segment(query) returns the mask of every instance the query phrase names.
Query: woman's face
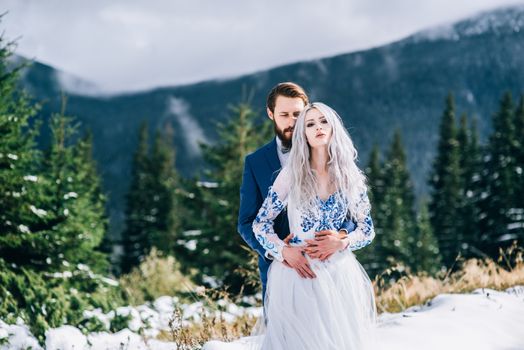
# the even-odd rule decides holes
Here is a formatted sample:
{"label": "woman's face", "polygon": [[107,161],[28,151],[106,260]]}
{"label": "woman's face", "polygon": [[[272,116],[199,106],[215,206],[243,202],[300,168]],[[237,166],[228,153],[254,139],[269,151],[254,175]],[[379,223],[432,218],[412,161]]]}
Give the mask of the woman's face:
{"label": "woman's face", "polygon": [[305,128],[306,138],[308,143],[311,148],[324,147],[328,145],[332,135],[332,126],[328,122],[325,116],[317,109],[313,108],[306,113],[305,118]]}

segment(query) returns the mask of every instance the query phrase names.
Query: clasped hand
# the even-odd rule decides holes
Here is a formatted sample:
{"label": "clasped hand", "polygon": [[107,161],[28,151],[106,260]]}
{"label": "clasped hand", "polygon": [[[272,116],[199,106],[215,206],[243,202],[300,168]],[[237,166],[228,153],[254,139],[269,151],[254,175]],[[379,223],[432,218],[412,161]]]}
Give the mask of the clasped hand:
{"label": "clasped hand", "polygon": [[[307,244],[306,246],[295,247],[287,245],[283,250],[284,264],[289,267],[295,269],[300,276],[304,278],[315,278],[316,276],[304,254],[306,254],[313,259],[319,259],[323,261],[327,259],[336,252],[344,248],[346,243],[342,240],[346,235],[345,233],[341,233],[331,230],[323,230],[315,233],[315,239],[305,240]],[[295,236],[291,232],[284,241],[287,244]]]}

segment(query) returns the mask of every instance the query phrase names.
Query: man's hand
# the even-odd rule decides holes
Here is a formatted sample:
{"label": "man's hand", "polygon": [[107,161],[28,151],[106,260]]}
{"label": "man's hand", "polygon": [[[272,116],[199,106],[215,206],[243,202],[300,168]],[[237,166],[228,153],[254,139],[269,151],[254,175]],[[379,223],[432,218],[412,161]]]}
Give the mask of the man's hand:
{"label": "man's hand", "polygon": [[[283,250],[282,254],[284,258],[284,264],[289,267],[295,269],[299,275],[303,278],[316,278],[315,274],[310,267],[309,263],[304,255],[304,247],[298,247],[286,246]],[[287,243],[291,239],[292,233],[284,241]]]}
{"label": "man's hand", "polygon": [[346,247],[348,243],[347,240],[343,240],[348,234],[344,231],[337,232],[333,230],[323,230],[315,233],[315,239],[305,240],[307,244],[306,248],[303,250],[313,259],[319,259],[323,261],[329,258],[336,252]]}
{"label": "man's hand", "polygon": [[295,236],[293,235],[295,234],[291,233],[283,240],[286,245],[288,245],[290,240]]}

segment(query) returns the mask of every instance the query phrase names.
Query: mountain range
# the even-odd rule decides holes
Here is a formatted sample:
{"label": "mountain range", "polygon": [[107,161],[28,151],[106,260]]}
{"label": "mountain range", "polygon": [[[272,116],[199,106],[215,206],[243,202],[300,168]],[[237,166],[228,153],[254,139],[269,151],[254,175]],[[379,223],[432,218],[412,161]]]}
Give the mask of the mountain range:
{"label": "mountain range", "polygon": [[[467,113],[469,119],[477,118],[481,142],[485,141],[491,129],[491,118],[503,93],[510,90],[516,98],[524,92],[524,6],[513,6],[482,13],[460,21],[421,31],[401,40],[382,46],[340,55],[290,64],[233,78],[208,81],[182,86],[165,87],[132,93],[105,95],[98,91],[95,85],[37,61],[23,71],[20,83],[43,106],[37,117],[47,120],[52,113],[60,111],[62,92],[67,95],[67,115],[75,116],[83,128],[89,127],[94,132],[94,151],[105,189],[109,196],[108,209],[111,235],[117,239],[123,227],[125,196],[129,185],[132,156],[138,142],[138,127],[146,119],[152,132],[171,122],[175,130],[173,142],[177,150],[176,167],[184,176],[197,175],[204,166],[198,142],[217,143],[216,123],[225,121],[230,117],[229,106],[249,99],[260,118],[265,118],[265,97],[271,87],[282,81],[294,81],[305,87],[313,101],[322,101],[333,107],[342,116],[359,152],[359,166],[364,169],[373,143],[386,152],[395,129],[400,129],[407,155],[408,163],[418,199],[428,193],[427,179],[436,150],[439,124],[447,94],[451,92],[455,98],[458,114]],[[50,139],[49,131],[44,128],[38,141],[41,147],[46,147]],[[15,55],[13,61],[20,62],[26,59]]]}

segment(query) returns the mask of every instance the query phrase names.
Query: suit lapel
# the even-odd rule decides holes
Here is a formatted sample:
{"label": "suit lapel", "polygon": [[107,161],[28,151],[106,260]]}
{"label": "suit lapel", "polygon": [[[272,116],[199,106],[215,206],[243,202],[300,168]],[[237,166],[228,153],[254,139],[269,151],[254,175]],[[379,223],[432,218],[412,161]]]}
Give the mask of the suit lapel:
{"label": "suit lapel", "polygon": [[278,157],[276,139],[273,139],[273,141],[266,145],[266,152],[264,152],[265,157],[268,162],[269,163],[272,174],[271,182],[273,182],[277,175],[281,167],[280,161]]}

